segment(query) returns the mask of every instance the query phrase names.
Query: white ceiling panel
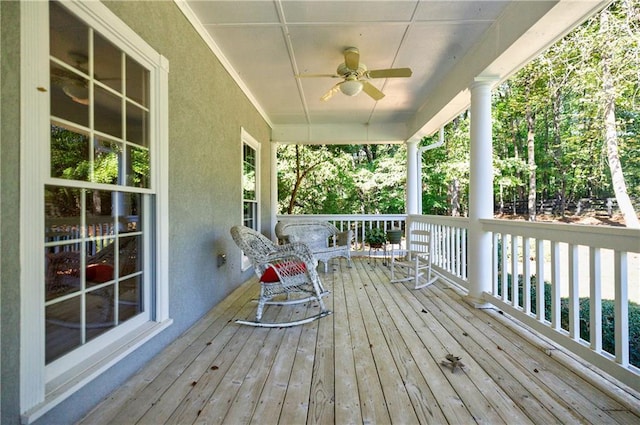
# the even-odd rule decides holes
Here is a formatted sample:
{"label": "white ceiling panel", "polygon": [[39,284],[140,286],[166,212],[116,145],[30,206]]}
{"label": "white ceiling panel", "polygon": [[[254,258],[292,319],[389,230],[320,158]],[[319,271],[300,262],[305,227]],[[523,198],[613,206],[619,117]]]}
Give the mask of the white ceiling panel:
{"label": "white ceiling panel", "polygon": [[[562,0],[556,1],[490,0],[458,1],[424,0],[360,1],[226,0],[174,0],[188,18],[210,44],[212,49],[273,128],[274,141],[316,143],[343,143],[346,137],[363,137],[368,140],[396,142],[432,132],[452,118],[468,101],[468,88],[475,77],[489,75],[499,80],[506,77],[559,37],[607,4],[606,0]],[[295,74],[335,74],[337,66],[344,61],[343,50],[348,47],[358,47],[361,62],[370,69],[411,68],[413,75],[408,78],[377,78],[368,81],[386,95],[377,102],[363,92],[351,98],[339,92],[326,102],[319,98],[343,78],[297,78]],[[341,131],[330,131],[332,124]]]}

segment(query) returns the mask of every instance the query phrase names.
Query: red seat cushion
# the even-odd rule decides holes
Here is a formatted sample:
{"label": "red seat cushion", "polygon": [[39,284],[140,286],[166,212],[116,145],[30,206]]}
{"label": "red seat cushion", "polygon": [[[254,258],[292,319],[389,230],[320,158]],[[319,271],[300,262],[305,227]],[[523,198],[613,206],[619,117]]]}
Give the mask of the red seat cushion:
{"label": "red seat cushion", "polygon": [[274,283],[279,281],[279,279],[275,269],[281,269],[286,270],[295,274],[300,274],[306,272],[306,266],[304,263],[291,261],[292,262],[277,263],[275,267],[269,267],[263,274],[260,281],[266,283]]}
{"label": "red seat cushion", "polygon": [[100,264],[91,264],[86,267],[86,280],[101,283],[106,282],[113,279],[113,266],[106,264],[98,263]]}

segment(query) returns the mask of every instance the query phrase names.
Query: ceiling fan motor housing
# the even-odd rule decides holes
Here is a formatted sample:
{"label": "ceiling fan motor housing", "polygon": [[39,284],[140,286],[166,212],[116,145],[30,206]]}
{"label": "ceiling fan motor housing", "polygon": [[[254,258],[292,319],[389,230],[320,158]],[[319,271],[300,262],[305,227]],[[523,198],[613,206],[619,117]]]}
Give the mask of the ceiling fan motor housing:
{"label": "ceiling fan motor housing", "polygon": [[347,67],[346,63],[341,63],[336,70],[337,74],[343,77],[356,76],[354,77],[360,78],[364,76],[367,71],[366,65],[362,63],[359,63],[358,69],[354,70]]}

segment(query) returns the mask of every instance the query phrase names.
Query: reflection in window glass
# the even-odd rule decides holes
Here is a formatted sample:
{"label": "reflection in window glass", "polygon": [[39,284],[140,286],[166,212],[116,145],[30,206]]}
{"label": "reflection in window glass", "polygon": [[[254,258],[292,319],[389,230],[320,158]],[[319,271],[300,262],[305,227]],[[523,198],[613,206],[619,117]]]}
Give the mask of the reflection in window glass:
{"label": "reflection in window glass", "polygon": [[102,88],[96,86],[94,93],[95,100],[94,105],[94,124],[95,130],[107,134],[116,138],[122,138],[122,99]]}
{"label": "reflection in window glass", "polygon": [[148,149],[133,147],[135,146],[127,146],[127,185],[135,187],[148,188],[150,179],[150,161]]}
{"label": "reflection in window glass", "polygon": [[242,177],[243,199],[243,221],[244,225],[257,230],[258,225],[257,210],[257,177],[256,172],[257,168],[256,157],[256,150],[247,144],[243,142],[243,168]]}
{"label": "reflection in window glass", "polygon": [[89,47],[89,29],[87,25],[68,12],[65,8],[61,6],[56,2],[50,2],[49,18],[50,24],[50,54],[62,61],[86,74],[88,69]]}
{"label": "reflection in window glass", "polygon": [[102,334],[115,326],[114,316],[115,312],[115,308],[114,285],[107,286],[98,288],[87,293],[85,298],[87,314],[85,328],[86,340],[88,341]]}
{"label": "reflection in window glass", "polygon": [[81,259],[80,255],[79,244],[76,243],[72,244],[64,244],[56,245],[55,248],[45,248],[45,301],[49,301],[81,290],[81,282],[80,269]]}
{"label": "reflection in window glass", "polygon": [[142,215],[142,195],[135,193],[122,193],[121,211],[122,211],[118,218],[118,230],[120,233],[135,232],[139,232],[143,230],[140,218]]}
{"label": "reflection in window glass", "polygon": [[52,61],[50,65],[50,96],[51,114],[56,117],[62,119],[87,127],[89,123],[89,110],[87,106],[89,102],[89,83],[87,79],[76,73],[57,64]]}
{"label": "reflection in window glass", "polygon": [[119,257],[120,266],[118,272],[120,278],[126,277],[132,274],[141,272],[143,269],[141,261],[142,241],[141,236],[123,236],[119,238]]}
{"label": "reflection in window glass", "polygon": [[243,195],[244,199],[249,200],[255,200],[256,186],[256,175],[255,152],[252,148],[244,144],[243,178]]}
{"label": "reflection in window glass", "polygon": [[47,306],[45,311],[46,329],[45,359],[47,363],[52,361],[82,344],[81,321],[81,295]]}
{"label": "reflection in window glass", "polygon": [[122,56],[121,51],[97,33],[94,38],[94,51],[101,53],[94,56],[94,78],[118,92],[122,94],[121,68]]}
{"label": "reflection in window glass", "polygon": [[114,204],[116,192],[95,190],[86,190],[86,214],[85,218],[86,226],[86,237],[94,239],[115,235],[114,222]]}
{"label": "reflection in window glass", "polygon": [[136,102],[144,107],[148,107],[149,102],[148,97],[148,89],[149,71],[143,67],[134,60],[128,56],[126,58],[126,94],[128,98]]}
{"label": "reflection in window glass", "polygon": [[51,125],[51,177],[63,178],[73,180],[88,181],[90,170],[89,141],[88,135],[84,132],[71,130],[55,125]]}
{"label": "reflection in window glass", "polygon": [[148,112],[140,108],[129,102],[128,101],[126,108],[127,108],[126,119],[126,129],[127,133],[126,137],[127,141],[135,143],[144,146],[148,146],[147,121]]}
{"label": "reflection in window glass", "polygon": [[139,275],[120,282],[119,287],[119,300],[118,305],[119,317],[119,321],[123,322],[135,316],[143,311],[142,301],[143,297],[142,295],[143,289],[141,276]]}
{"label": "reflection in window glass", "polygon": [[120,164],[122,156],[122,144],[116,142],[100,138],[97,138],[94,147],[95,147],[94,158],[94,172],[93,181],[97,183],[115,184],[119,184],[119,176]]}

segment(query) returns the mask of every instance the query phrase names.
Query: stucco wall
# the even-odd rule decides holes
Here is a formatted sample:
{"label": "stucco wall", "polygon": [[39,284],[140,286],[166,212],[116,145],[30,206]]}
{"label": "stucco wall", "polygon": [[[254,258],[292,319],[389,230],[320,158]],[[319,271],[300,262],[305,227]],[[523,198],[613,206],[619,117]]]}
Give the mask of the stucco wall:
{"label": "stucco wall", "polygon": [[[240,254],[229,236],[229,227],[241,223],[241,126],[262,144],[261,180],[262,224],[269,224],[270,174],[270,129],[172,1],[149,1],[127,2],[116,1],[104,3],[155,49],[169,59],[169,169],[161,171],[168,174],[169,188],[169,251],[170,314],[175,324],[50,412],[36,423],[70,423],[92,407],[245,280],[250,274],[240,272]],[[18,424],[19,272],[18,268],[19,182],[19,109],[18,105],[19,51],[19,4],[12,2],[0,2],[2,10],[2,190],[1,194],[2,208],[2,424]],[[215,267],[217,253],[227,253],[228,263],[220,268]]]}
{"label": "stucco wall", "polygon": [[[19,317],[20,310],[19,277],[19,199],[19,137],[20,133],[19,118],[19,6],[17,2],[7,2],[1,1],[0,7],[0,170],[0,318],[1,371],[0,379],[1,413],[0,423],[14,423],[18,414],[19,392],[17,385],[19,362]],[[14,418],[12,422],[4,418]]]}

